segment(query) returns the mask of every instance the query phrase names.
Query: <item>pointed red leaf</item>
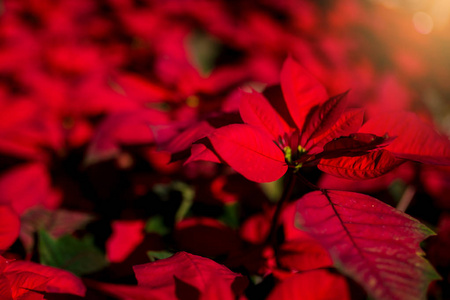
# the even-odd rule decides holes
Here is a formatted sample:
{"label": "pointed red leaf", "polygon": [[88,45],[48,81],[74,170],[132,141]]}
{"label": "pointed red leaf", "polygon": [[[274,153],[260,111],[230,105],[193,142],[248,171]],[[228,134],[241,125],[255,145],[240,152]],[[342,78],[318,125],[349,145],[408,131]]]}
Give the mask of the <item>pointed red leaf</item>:
{"label": "pointed red leaf", "polygon": [[363,123],[364,111],[359,109],[353,109],[343,113],[339,119],[327,130],[321,134],[309,138],[308,142],[304,144],[304,148],[308,150],[308,154],[316,154],[323,151],[323,146],[327,143],[334,139],[342,136],[346,136],[358,131],[362,124]]}
{"label": "pointed red leaf", "polygon": [[232,124],[218,129],[209,137],[214,149],[220,157],[235,170],[250,180],[258,182],[268,182],[277,180],[284,175],[288,168],[285,162],[283,153],[276,145],[268,133],[263,132],[259,128],[245,124]]}
{"label": "pointed red leaf", "polygon": [[306,118],[311,108],[326,101],[328,97],[327,93],[323,85],[298,63],[291,57],[288,57],[283,66],[280,76],[282,90],[288,108],[293,120],[299,129],[302,129]]}
{"label": "pointed red leaf", "polygon": [[403,161],[395,158],[390,152],[382,149],[358,156],[345,156],[334,158],[324,158],[320,160],[317,166],[322,171],[335,176],[348,179],[369,179],[381,176],[387,173],[401,164]]}
{"label": "pointed red leaf", "polygon": [[424,253],[418,244],[433,233],[433,232],[413,218],[369,196],[350,192],[324,190],[309,193],[298,200],[298,219],[300,226],[320,242],[330,253],[337,267],[344,273],[352,277],[361,284],[374,299],[386,300],[393,299],[424,299],[429,283],[439,277],[427,260],[422,257]]}
{"label": "pointed red leaf", "polygon": [[204,144],[198,143],[200,144],[196,144],[192,145],[191,150],[191,156],[186,160],[184,164],[186,164],[195,161],[208,161],[217,163],[221,163],[220,159],[218,158],[214,152],[208,148]]}
{"label": "pointed red leaf", "polygon": [[348,92],[346,92],[331,98],[310,113],[307,117],[307,121],[304,125],[302,131],[301,141],[301,145],[306,145],[310,140],[318,137],[327,131],[338,121],[347,105],[346,96]]}
{"label": "pointed red leaf", "polygon": [[4,299],[12,300],[16,299],[20,299],[39,300],[44,299],[43,294],[38,292],[44,290],[49,279],[44,276],[30,272],[24,271],[22,272],[13,272],[4,274],[0,280],[3,281],[1,284],[0,296]]}
{"label": "pointed red leaf", "polygon": [[241,92],[241,100],[239,109],[242,120],[246,123],[252,125],[259,127],[271,134],[274,140],[278,139],[278,137],[283,136],[284,131],[282,123],[281,118],[263,95],[254,91],[251,93]]}
{"label": "pointed red leaf", "polygon": [[44,286],[40,286],[30,287],[28,282],[21,288],[26,288],[51,293],[60,293],[77,295],[82,297],[85,295],[86,289],[80,278],[68,271],[27,261],[14,261],[7,264],[4,270],[4,274],[8,277],[13,277],[22,274],[31,278],[44,278],[46,282]]}
{"label": "pointed red leaf", "polygon": [[118,220],[111,223],[113,232],[106,243],[106,251],[108,259],[111,263],[116,263],[124,261],[135,249],[139,245],[143,242],[144,238],[144,229],[145,225],[143,220]]}
{"label": "pointed red leaf", "polygon": [[227,268],[209,259],[184,252],[179,252],[169,258],[160,260],[150,263],[133,266],[133,267],[139,286],[150,288],[158,293],[164,291],[168,299],[174,299],[177,287],[181,281],[183,286],[189,286],[193,289],[195,289],[202,293],[207,289],[207,285],[211,282],[222,282],[232,288],[236,294],[241,294],[247,285],[247,280],[240,274],[234,273]]}
{"label": "pointed red leaf", "polygon": [[450,165],[450,142],[449,138],[440,134],[431,126],[425,123],[414,114],[409,112],[391,112],[378,117],[373,118],[363,125],[359,132],[371,133],[381,135],[387,132],[391,136],[398,136],[389,146],[385,147],[397,157],[425,163],[441,165]]}
{"label": "pointed red leaf", "polygon": [[[174,137],[170,139],[165,143],[161,143],[159,140],[159,134],[155,135],[160,148],[169,152],[174,153],[182,151],[188,149],[191,144],[210,134],[214,131],[214,127],[206,121],[201,121],[194,124],[190,124],[186,129],[179,133],[174,135]],[[167,134],[165,134],[164,139],[167,139]]]}

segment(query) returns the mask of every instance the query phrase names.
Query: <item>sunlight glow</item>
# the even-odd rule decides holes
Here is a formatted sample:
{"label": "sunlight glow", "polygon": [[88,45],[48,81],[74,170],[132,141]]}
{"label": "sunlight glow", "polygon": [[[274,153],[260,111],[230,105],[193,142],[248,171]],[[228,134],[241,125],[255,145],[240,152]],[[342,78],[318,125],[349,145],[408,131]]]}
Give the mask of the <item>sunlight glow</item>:
{"label": "sunlight glow", "polygon": [[420,33],[425,34],[429,34],[432,30],[434,25],[433,20],[430,15],[424,12],[416,12],[413,16],[413,23],[416,30]]}

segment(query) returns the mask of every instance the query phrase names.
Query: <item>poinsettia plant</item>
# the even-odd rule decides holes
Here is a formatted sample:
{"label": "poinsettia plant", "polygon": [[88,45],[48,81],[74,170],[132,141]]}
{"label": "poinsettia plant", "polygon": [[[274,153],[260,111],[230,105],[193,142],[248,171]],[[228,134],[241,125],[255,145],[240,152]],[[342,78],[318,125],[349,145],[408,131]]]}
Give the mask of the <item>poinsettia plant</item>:
{"label": "poinsettia plant", "polygon": [[[267,99],[264,95],[255,91],[241,93],[239,111],[242,122],[230,124],[213,129],[201,139],[194,142],[188,161],[205,160],[225,163],[248,179],[257,182],[275,181],[286,174],[288,178],[282,198],[277,205],[272,226],[276,226],[281,209],[290,196],[295,177],[299,177],[311,188],[315,190],[298,199],[296,223],[329,251],[337,268],[357,281],[376,299],[420,299],[424,297],[429,283],[439,277],[432,266],[423,258],[419,243],[434,233],[416,220],[374,198],[362,194],[317,188],[301,175],[301,168],[316,166],[324,172],[343,178],[361,180],[378,177],[392,170],[407,160],[435,164],[450,165],[450,141],[411,113],[395,112],[371,119],[363,124],[364,117],[362,109],[347,109],[346,92],[329,98],[323,85],[290,56],[284,64],[280,76],[282,94],[278,91],[278,98]],[[272,241],[272,230],[268,239]]]}
{"label": "poinsettia plant", "polygon": [[0,299],[250,299],[400,299],[450,299],[449,219],[450,163],[449,138],[435,129],[449,134],[449,57],[446,50],[450,42],[443,1],[428,1],[419,5],[405,1],[310,0],[252,1],[197,0],[189,1],[115,0],[3,0],[0,9]]}

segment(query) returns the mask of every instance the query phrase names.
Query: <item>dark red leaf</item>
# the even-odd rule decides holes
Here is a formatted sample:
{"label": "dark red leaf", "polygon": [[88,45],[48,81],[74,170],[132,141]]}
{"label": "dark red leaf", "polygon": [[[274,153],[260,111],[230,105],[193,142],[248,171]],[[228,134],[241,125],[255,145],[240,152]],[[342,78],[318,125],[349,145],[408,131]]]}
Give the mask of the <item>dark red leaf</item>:
{"label": "dark red leaf", "polygon": [[429,283],[439,277],[427,260],[422,257],[424,253],[420,248],[419,243],[432,234],[432,231],[411,217],[369,196],[350,192],[324,190],[309,193],[298,200],[298,222],[309,234],[323,244],[330,253],[337,268],[360,283],[374,299],[424,299]]}
{"label": "dark red leaf", "polygon": [[316,154],[323,151],[323,146],[327,143],[334,139],[342,136],[346,136],[358,131],[361,126],[363,122],[364,113],[363,110],[355,109],[343,113],[339,119],[327,130],[321,134],[314,137],[310,137],[308,141],[303,147],[308,150],[308,154]]}
{"label": "dark red leaf", "polygon": [[409,112],[390,112],[371,119],[363,125],[359,132],[370,133],[381,135],[387,132],[391,136],[397,137],[386,149],[393,153],[396,157],[425,163],[441,165],[450,165],[450,142],[449,138],[440,134],[431,126],[425,123],[414,114]]}
{"label": "dark red leaf", "polygon": [[373,150],[379,148],[384,147],[395,138],[389,138],[387,135],[383,136],[378,136],[373,134],[363,133],[355,133],[348,136],[343,136],[333,140],[324,145],[324,151],[326,151],[326,157],[337,157],[348,154],[357,153],[362,153]]}
{"label": "dark red leaf", "polygon": [[148,300],[151,294],[151,299],[158,300],[173,299],[177,298],[167,298],[167,295],[162,291],[155,290],[151,288],[141,286],[131,285],[116,284],[100,282],[95,281],[88,279],[83,279],[86,285],[90,288],[98,290],[104,293],[118,298],[119,299]]}
{"label": "dark red leaf", "polygon": [[216,219],[204,217],[188,218],[177,223],[174,232],[174,238],[179,248],[194,254],[210,257],[227,254],[231,251],[239,247],[240,241],[236,233],[231,229]]}
{"label": "dark red leaf", "polygon": [[302,134],[300,144],[305,145],[312,139],[316,138],[320,136],[331,128],[339,120],[347,105],[346,96],[348,92],[346,92],[331,98],[324,103],[320,105],[317,109],[311,110],[310,114],[307,117],[307,121],[304,125],[302,130]]}
{"label": "dark red leaf", "polygon": [[334,158],[324,158],[320,160],[317,166],[322,171],[335,176],[350,179],[369,179],[381,176],[387,173],[401,164],[403,161],[395,158],[390,152],[382,149],[358,156],[345,156]]}

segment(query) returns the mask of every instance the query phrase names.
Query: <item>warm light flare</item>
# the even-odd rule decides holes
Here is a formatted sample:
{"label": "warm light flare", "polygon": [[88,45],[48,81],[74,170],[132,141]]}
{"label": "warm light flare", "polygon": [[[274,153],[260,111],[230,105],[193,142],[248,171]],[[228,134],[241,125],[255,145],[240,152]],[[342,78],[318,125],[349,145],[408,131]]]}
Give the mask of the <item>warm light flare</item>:
{"label": "warm light flare", "polygon": [[412,20],[415,28],[419,33],[424,34],[429,34],[433,29],[434,24],[433,20],[430,15],[424,12],[420,11],[421,12],[416,12],[413,16]]}

